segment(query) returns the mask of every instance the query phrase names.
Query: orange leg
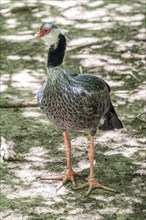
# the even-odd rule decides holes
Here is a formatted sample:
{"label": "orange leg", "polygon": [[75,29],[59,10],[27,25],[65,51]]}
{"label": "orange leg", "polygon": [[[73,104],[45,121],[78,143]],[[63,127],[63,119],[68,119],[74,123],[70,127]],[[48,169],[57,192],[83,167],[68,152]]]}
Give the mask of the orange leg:
{"label": "orange leg", "polygon": [[54,176],[46,177],[42,177],[39,179],[44,180],[57,180],[62,179],[62,182],[57,186],[56,190],[59,190],[65,183],[66,185],[66,182],[70,180],[75,187],[76,185],[76,183],[74,177],[77,176],[81,176],[81,173],[77,173],[73,171],[71,164],[71,145],[67,132],[64,132],[63,135],[64,136],[65,148],[67,160],[67,167],[66,171],[64,175]]}
{"label": "orange leg", "polygon": [[90,176],[88,178],[88,182],[80,186],[75,188],[76,190],[79,189],[87,187],[89,187],[89,188],[86,195],[87,196],[91,193],[93,189],[98,187],[103,189],[106,190],[112,191],[116,192],[117,191],[113,189],[102,185],[96,181],[94,173],[94,163],[93,165],[94,161],[95,150],[94,145],[94,137],[92,136],[90,136],[90,146],[88,151],[88,155],[90,163]]}

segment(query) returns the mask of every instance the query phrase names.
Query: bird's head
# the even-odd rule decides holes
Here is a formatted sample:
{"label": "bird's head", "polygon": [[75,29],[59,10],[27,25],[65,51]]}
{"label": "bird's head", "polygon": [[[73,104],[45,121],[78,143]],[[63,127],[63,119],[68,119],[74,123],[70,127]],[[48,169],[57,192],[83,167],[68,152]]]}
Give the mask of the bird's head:
{"label": "bird's head", "polygon": [[61,34],[65,36],[64,32],[60,29],[59,28],[59,27],[53,24],[45,23],[43,23],[40,27],[39,31],[36,33],[34,37],[37,38],[44,40],[47,45],[50,46],[56,44],[58,42],[58,38],[60,34]]}

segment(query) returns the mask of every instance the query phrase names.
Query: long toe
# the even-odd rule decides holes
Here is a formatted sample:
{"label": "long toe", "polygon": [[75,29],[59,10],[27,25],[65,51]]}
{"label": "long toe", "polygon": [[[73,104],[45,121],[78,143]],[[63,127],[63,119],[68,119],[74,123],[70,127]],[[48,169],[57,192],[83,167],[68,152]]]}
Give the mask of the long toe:
{"label": "long toe", "polygon": [[105,190],[110,191],[116,192],[116,190],[112,188],[107,187],[97,182],[95,178],[89,178],[87,183],[84,184],[80,186],[75,188],[75,190],[82,189],[82,188],[89,187],[87,192],[86,195],[87,196],[91,193],[93,189],[97,188],[101,188]]}
{"label": "long toe", "polygon": [[97,186],[105,190],[110,191],[116,192],[118,191],[112,188],[110,188],[106,186],[99,184],[99,186]]}
{"label": "long toe", "polygon": [[81,185],[75,188],[75,190],[78,190],[89,186],[89,182],[86,183]]}
{"label": "long toe", "polygon": [[69,181],[71,181],[74,187],[78,186],[77,185],[75,180],[75,176],[80,176],[83,174],[75,172],[71,169],[67,169],[64,175],[53,176],[49,176],[39,177],[40,180],[62,180],[62,182],[58,185],[56,189],[57,191],[64,185]]}
{"label": "long toe", "polygon": [[41,180],[60,180],[64,178],[64,175],[58,175],[56,176],[42,176],[38,178]]}

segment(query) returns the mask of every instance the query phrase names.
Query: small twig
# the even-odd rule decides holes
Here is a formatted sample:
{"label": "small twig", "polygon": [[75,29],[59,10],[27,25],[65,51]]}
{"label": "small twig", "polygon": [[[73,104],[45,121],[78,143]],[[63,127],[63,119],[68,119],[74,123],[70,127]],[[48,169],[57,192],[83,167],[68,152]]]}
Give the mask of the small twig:
{"label": "small twig", "polygon": [[79,67],[80,74],[83,74],[83,69],[81,65]]}
{"label": "small twig", "polygon": [[[137,78],[135,74],[132,72],[128,73],[132,76],[133,76],[133,79],[134,77],[137,81],[141,82],[141,80]],[[133,68],[131,69],[135,71],[135,69],[134,70]]]}
{"label": "small twig", "polygon": [[146,112],[143,112],[139,114],[136,116],[136,118],[145,123],[146,123],[146,118],[144,118],[144,119],[139,116],[145,115],[146,117]]}
{"label": "small twig", "polygon": [[0,107],[3,108],[18,108],[33,107],[38,107],[39,106],[37,102],[33,101],[14,101],[12,102],[4,102],[0,103]]}
{"label": "small twig", "polygon": [[4,218],[5,218],[11,215],[11,213],[8,213],[3,216],[1,217]]}
{"label": "small twig", "polygon": [[136,116],[138,117],[142,115],[146,114],[146,112],[141,112],[143,113],[140,113]]}
{"label": "small twig", "polygon": [[142,122],[146,123],[146,120],[144,120],[138,117],[135,117],[138,119]]}

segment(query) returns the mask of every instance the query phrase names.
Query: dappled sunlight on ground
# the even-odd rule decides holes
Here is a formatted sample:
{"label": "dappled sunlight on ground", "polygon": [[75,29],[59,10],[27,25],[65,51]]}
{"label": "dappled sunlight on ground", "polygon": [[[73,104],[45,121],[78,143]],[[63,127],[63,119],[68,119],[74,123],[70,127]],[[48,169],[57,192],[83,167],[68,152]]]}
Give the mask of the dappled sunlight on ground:
{"label": "dappled sunlight on ground", "polygon": [[122,51],[122,52],[134,46],[139,46],[142,44],[139,42],[135,42],[134,40],[128,41],[124,42],[126,41],[121,40],[119,41],[115,41],[111,42],[113,43],[113,45],[117,46],[115,47],[116,51]]}
{"label": "dappled sunlight on ground", "polygon": [[20,26],[20,22],[18,22],[15,18],[11,19],[13,18],[9,19],[6,21],[7,27],[8,28],[16,28],[19,24]]}
{"label": "dappled sunlight on ground", "polygon": [[146,38],[146,35],[145,30],[146,29],[143,28],[139,29],[139,33],[134,37],[137,39],[142,40]]}
{"label": "dappled sunlight on ground", "polygon": [[29,55],[25,56],[21,56],[21,57],[17,55],[11,55],[7,57],[7,59],[12,60],[29,60],[27,61],[32,60],[30,61],[35,60],[36,60],[40,62],[44,62],[44,58],[43,57],[38,55],[34,57],[30,57]]}
{"label": "dappled sunlight on ground", "polygon": [[[80,62],[83,67],[86,68],[91,69],[89,68],[102,67],[104,71],[105,70],[109,72],[117,71],[115,72],[121,74],[128,74],[125,71],[129,69],[126,65],[123,65],[122,61],[118,59],[111,58],[111,57],[106,55],[92,54],[80,54],[78,55],[72,55],[71,58],[78,59],[82,60]],[[97,74],[100,75],[100,71],[97,71]]]}
{"label": "dappled sunlight on ground", "polygon": [[[44,75],[44,71],[41,69],[37,69],[37,72],[33,70],[27,69],[25,69],[20,72],[15,74],[13,74],[11,81],[12,79],[12,84],[11,82],[12,87],[19,88],[21,90],[25,90],[27,89],[31,91],[32,91],[35,95],[38,90],[38,89],[41,85],[40,79],[44,79],[45,82],[46,76]],[[39,75],[37,78],[37,74],[39,73]]]}
{"label": "dappled sunlight on ground", "polygon": [[22,114],[23,117],[37,117],[41,115],[41,113],[35,111],[25,110]]}
{"label": "dappled sunlight on ground", "polygon": [[15,35],[7,36],[9,35],[3,36],[2,34],[1,38],[7,41],[16,42],[22,42],[29,41],[33,39],[33,36],[28,34],[29,35],[21,35],[23,36],[19,35]]}
{"label": "dappled sunlight on ground", "polygon": [[116,97],[124,99],[129,102],[133,102],[137,100],[141,100],[145,101],[146,95],[145,90],[146,92],[146,83],[144,82],[143,84],[139,86],[134,90],[131,92],[128,91],[130,90],[120,90],[115,92],[115,96],[118,96]]}
{"label": "dappled sunlight on ground", "polygon": [[[54,174],[54,175],[56,174],[45,170],[44,169],[44,164],[49,160],[44,158],[44,156],[48,154],[48,151],[44,149],[41,147],[35,147],[30,149],[30,152],[27,153],[25,157],[27,161],[28,162],[18,163],[13,166],[10,163],[8,166],[10,169],[13,168],[13,172],[16,177],[17,180],[20,179],[21,183],[23,183],[21,187],[17,186],[14,193],[13,194],[12,188],[9,193],[7,189],[7,196],[9,199],[20,198],[25,197],[23,198],[29,197],[34,198],[40,196],[44,198],[47,202],[52,198],[54,202],[60,201],[60,195],[64,195],[68,193],[68,190],[64,187],[58,192],[56,192],[56,184],[54,184],[54,181],[46,181],[42,181],[36,178],[40,176],[50,175],[50,176]],[[5,185],[3,185],[1,189],[3,193],[4,192],[6,191]],[[33,169],[36,165],[36,167],[38,166],[40,170],[40,171]],[[54,198],[58,196],[58,199]],[[30,185],[31,183],[31,187],[29,187]]]}
{"label": "dappled sunlight on ground", "polygon": [[137,87],[133,92],[134,95],[131,94],[128,100],[130,102],[134,102],[136,100],[141,100],[145,101],[146,97],[146,82],[144,82],[144,83]]}
{"label": "dappled sunlight on ground", "polygon": [[139,143],[144,139],[139,139],[129,136],[127,133],[119,131],[110,131],[112,132],[107,132],[102,135],[101,134],[99,138],[96,138],[97,144],[98,147],[98,143],[100,144],[104,143],[102,144],[106,143],[106,145],[109,149],[103,154],[108,155],[117,154],[121,154],[126,157],[131,157],[141,149],[141,150],[145,150],[145,143]]}
{"label": "dappled sunlight on ground", "polygon": [[[142,0],[112,2],[106,0],[92,1],[88,0],[68,1],[27,0],[23,1],[1,0],[2,25],[1,36],[1,76],[0,83],[2,95],[2,102],[31,101],[36,103],[36,93],[47,78],[45,58],[47,51],[40,41],[34,39],[34,35],[38,30],[42,22],[53,22],[65,31],[71,39],[67,41],[67,49],[64,67],[71,72],[81,72],[90,73],[103,78],[111,86],[111,97],[117,112],[124,125],[124,129],[104,132],[98,130],[95,139],[96,153],[94,163],[96,176],[100,183],[114,188],[119,192],[115,193],[96,189],[88,198],[83,198],[87,189],[75,191],[69,182],[57,192],[55,187],[61,182],[53,180],[49,181],[37,179],[40,176],[49,176],[63,174],[66,168],[66,163],[63,140],[61,133],[44,115],[38,107],[20,108],[2,108],[2,135],[13,144],[10,148],[23,155],[25,161],[12,161],[2,164],[2,179],[1,184],[2,204],[2,212],[1,219],[10,220],[61,219],[72,220],[86,220],[90,219],[103,220],[126,219],[130,220],[142,218],[144,189],[145,170],[146,166],[145,161],[146,140],[144,136],[145,124],[144,103],[146,96],[145,69],[145,44],[146,36],[144,24],[144,8],[142,4],[146,2]],[[84,183],[89,173],[89,161],[88,157],[89,135],[85,132],[75,133],[70,132],[72,148],[72,164],[75,171],[84,173],[82,177],[75,177],[78,185]]]}
{"label": "dappled sunlight on ground", "polygon": [[79,48],[77,47],[82,47],[90,45],[95,44],[99,41],[99,39],[95,37],[80,37],[80,38],[72,40],[68,43],[68,50],[71,50]]}

